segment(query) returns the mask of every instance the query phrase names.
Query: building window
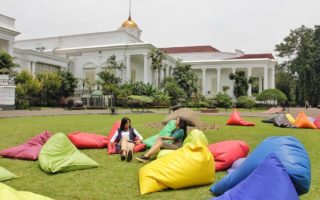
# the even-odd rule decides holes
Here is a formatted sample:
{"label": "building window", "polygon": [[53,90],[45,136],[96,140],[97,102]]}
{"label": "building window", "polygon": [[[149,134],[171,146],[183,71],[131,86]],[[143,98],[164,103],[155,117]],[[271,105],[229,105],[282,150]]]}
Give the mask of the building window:
{"label": "building window", "polygon": [[85,76],[83,76],[85,80],[87,80],[91,82],[95,81],[95,75],[96,77],[95,68],[85,68],[83,69],[84,75]]}
{"label": "building window", "polygon": [[45,73],[56,72],[60,70],[60,67],[59,66],[49,65],[51,64],[39,63],[35,63],[35,72],[36,74],[41,73]]}

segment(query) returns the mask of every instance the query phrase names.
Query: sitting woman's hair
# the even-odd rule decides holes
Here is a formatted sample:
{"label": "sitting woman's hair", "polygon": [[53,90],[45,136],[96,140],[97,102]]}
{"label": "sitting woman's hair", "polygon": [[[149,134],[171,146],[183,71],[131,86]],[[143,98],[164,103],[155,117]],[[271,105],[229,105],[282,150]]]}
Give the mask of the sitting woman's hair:
{"label": "sitting woman's hair", "polygon": [[120,126],[120,130],[123,131],[125,126],[129,121],[130,123],[129,129],[130,127],[131,129],[131,120],[129,118],[125,117],[123,118],[122,118]]}
{"label": "sitting woman's hair", "polygon": [[186,138],[187,134],[187,121],[184,119],[180,117],[179,116],[180,121],[179,122],[179,129],[182,129],[184,131],[184,135],[183,142],[185,138]]}

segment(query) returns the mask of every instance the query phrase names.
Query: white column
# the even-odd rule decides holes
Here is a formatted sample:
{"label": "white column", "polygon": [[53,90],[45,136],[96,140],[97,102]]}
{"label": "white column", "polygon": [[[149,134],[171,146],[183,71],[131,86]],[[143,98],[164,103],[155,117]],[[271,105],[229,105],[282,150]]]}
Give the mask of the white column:
{"label": "white column", "polygon": [[202,90],[204,96],[205,94],[206,96],[206,68],[202,68],[202,88],[203,92]]}
{"label": "white column", "polygon": [[232,73],[234,74],[236,72],[236,68],[232,68]]}
{"label": "white column", "polygon": [[[247,67],[247,72],[248,72],[247,74],[248,78],[247,76],[248,80],[249,80],[252,75],[252,68],[250,67],[248,69]],[[252,96],[252,84],[250,82],[248,89],[248,93],[247,91],[248,96]]]}
{"label": "white column", "polygon": [[262,90],[263,80],[262,82],[263,77],[259,77],[259,95],[262,91]]}
{"label": "white column", "polygon": [[131,80],[131,64],[130,55],[127,55],[126,58],[126,79],[129,83]]}
{"label": "white column", "polygon": [[274,66],[271,70],[271,88],[274,89],[275,87],[275,70]]}
{"label": "white column", "polygon": [[161,83],[164,79],[164,73],[163,69],[161,69],[160,74],[160,81],[159,86]]}
{"label": "white column", "polygon": [[14,45],[12,41],[8,41],[8,54],[12,56],[13,56],[13,45]]}
{"label": "white column", "polygon": [[146,85],[149,81],[149,75],[148,70],[149,72],[148,66],[149,68],[148,60],[149,62],[148,57],[148,55],[146,54],[144,54],[144,82]]}
{"label": "white column", "polygon": [[216,68],[217,72],[217,93],[221,92],[221,68]]}
{"label": "white column", "polygon": [[169,72],[169,68],[170,68],[168,64],[166,67],[166,77],[169,77],[170,76]]}
{"label": "white column", "polygon": [[268,67],[264,67],[264,86],[263,90],[269,89],[268,88]]}

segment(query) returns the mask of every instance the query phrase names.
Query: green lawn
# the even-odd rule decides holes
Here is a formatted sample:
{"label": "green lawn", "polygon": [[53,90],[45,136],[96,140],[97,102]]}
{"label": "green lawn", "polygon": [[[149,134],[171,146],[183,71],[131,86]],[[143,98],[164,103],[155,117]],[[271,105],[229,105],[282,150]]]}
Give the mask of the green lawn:
{"label": "green lawn", "polygon": [[[83,170],[53,175],[49,175],[40,170],[37,162],[16,160],[0,158],[0,166],[4,167],[19,176],[19,178],[4,183],[18,190],[22,190],[29,191],[44,195],[59,200],[73,200],[82,199],[89,200],[122,199],[179,199],[183,200],[190,199],[208,199],[212,197],[209,191],[210,185],[185,189],[158,192],[141,196],[139,192],[138,179],[138,171],[142,164],[134,160],[130,163],[125,162],[121,162],[118,155],[108,155],[105,149],[83,150],[81,151],[99,163],[100,167],[93,169]],[[315,200],[320,199],[320,171],[319,152],[320,130],[290,129],[285,129],[277,128],[269,124],[265,124],[261,123],[259,118],[246,118],[257,123],[256,127],[246,127],[224,126],[228,117],[203,116],[202,121],[218,124],[220,130],[214,130],[206,131],[205,133],[210,143],[226,140],[234,139],[238,139],[246,141],[252,150],[264,139],[269,136],[282,135],[292,135],[298,138],[305,146],[311,159],[312,171],[312,183],[311,188],[308,194],[302,196],[300,200]],[[6,148],[20,144],[44,130],[67,133],[77,130],[108,134],[110,128],[114,121],[121,118],[123,116],[93,115],[85,116],[61,116],[39,117],[4,118],[0,119],[0,149]],[[145,114],[143,115],[128,115],[132,120],[133,126],[146,138],[158,132],[161,129],[154,129],[148,128],[145,124],[150,122],[161,121],[165,115],[151,114]],[[225,174],[225,172],[220,172],[216,174],[216,181],[220,180]]]}

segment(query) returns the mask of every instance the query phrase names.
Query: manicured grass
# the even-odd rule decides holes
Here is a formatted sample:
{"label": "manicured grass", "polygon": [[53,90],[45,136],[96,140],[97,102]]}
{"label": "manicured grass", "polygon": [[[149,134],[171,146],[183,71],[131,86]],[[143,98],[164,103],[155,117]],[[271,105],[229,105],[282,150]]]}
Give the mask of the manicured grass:
{"label": "manicured grass", "polygon": [[[168,190],[141,196],[139,192],[138,179],[138,174],[139,168],[143,165],[134,160],[130,163],[120,161],[119,155],[108,155],[105,149],[95,149],[91,150],[80,150],[84,153],[96,161],[101,165],[98,168],[51,175],[44,173],[38,166],[38,162],[16,160],[0,158],[0,166],[4,167],[19,176],[19,178],[4,183],[18,190],[22,190],[29,191],[44,195],[59,200],[67,200],[83,199],[87,200],[124,199],[175,199],[179,200],[192,199],[208,199],[212,197],[209,191],[210,185],[198,187],[176,190]],[[298,138],[305,146],[310,156],[312,168],[312,183],[311,188],[308,194],[301,196],[301,200],[313,200],[320,199],[320,183],[319,179],[320,171],[319,152],[320,130],[292,129],[287,129],[277,128],[269,124],[265,124],[261,123],[259,118],[246,118],[257,123],[256,127],[247,127],[225,126],[227,117],[207,116],[202,116],[202,121],[210,123],[217,123],[220,129],[207,131],[205,133],[210,143],[226,140],[234,139],[238,139],[246,141],[252,150],[264,139],[270,136],[283,135],[292,135]],[[121,118],[123,116],[93,115],[85,116],[62,116],[7,118],[0,119],[0,149],[6,148],[20,144],[44,130],[67,133],[77,130],[100,133],[106,135],[114,121]],[[155,114],[145,114],[143,115],[128,115],[132,120],[133,126],[146,138],[158,132],[161,129],[151,129],[145,125],[150,122],[161,121],[165,115]],[[227,173],[223,172],[216,173],[215,182],[219,180]]]}

